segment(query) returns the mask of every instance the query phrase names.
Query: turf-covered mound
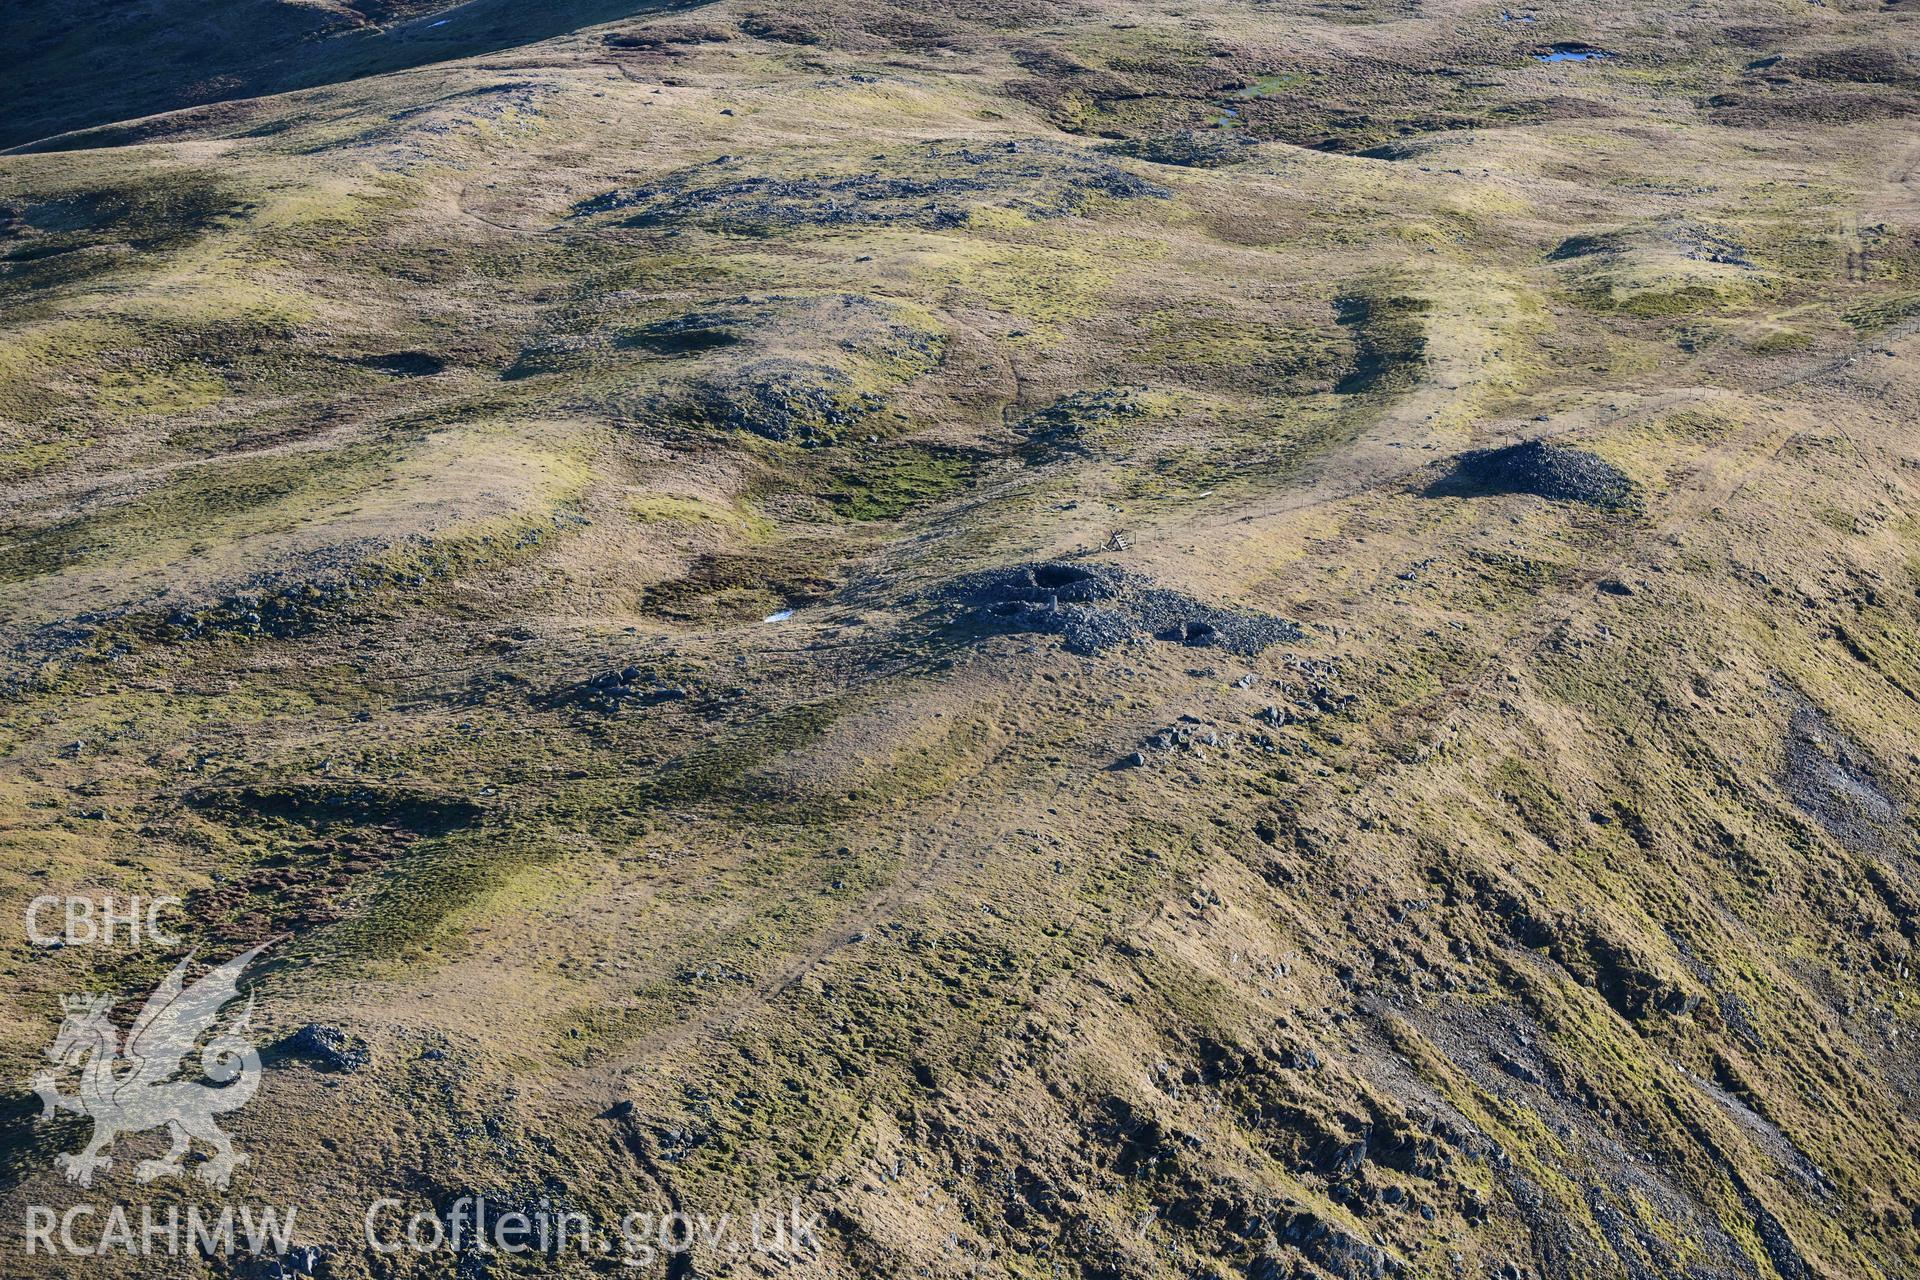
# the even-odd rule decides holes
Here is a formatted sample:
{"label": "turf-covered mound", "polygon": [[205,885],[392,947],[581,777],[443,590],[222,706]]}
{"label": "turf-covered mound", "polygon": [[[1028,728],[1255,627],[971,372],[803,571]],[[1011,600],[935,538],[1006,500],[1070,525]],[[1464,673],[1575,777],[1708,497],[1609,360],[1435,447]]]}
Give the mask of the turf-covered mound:
{"label": "turf-covered mound", "polygon": [[805,228],[868,228],[897,225],[944,231],[966,226],[976,210],[991,208],[1011,209],[1037,220],[1078,216],[1096,199],[1171,199],[1172,191],[1082,151],[1049,142],[1010,140],[989,145],[930,146],[902,154],[873,156],[888,168],[768,170],[767,164],[728,157],[667,174],[642,187],[610,191],[575,204],[575,219],[618,213],[620,226],[639,229],[692,227],[764,237]]}
{"label": "turf-covered mound", "polygon": [[1253,157],[1255,140],[1239,134],[1219,130],[1185,131],[1153,137],[1115,141],[1102,148],[1105,152],[1165,165],[1194,168],[1221,168],[1245,162]]}
{"label": "turf-covered mound", "polygon": [[1452,472],[1429,489],[1429,496],[1467,496],[1501,493],[1526,493],[1557,501],[1577,502],[1613,510],[1636,507],[1639,498],[1634,484],[1621,470],[1590,452],[1535,440],[1498,448],[1473,451],[1459,457]]}

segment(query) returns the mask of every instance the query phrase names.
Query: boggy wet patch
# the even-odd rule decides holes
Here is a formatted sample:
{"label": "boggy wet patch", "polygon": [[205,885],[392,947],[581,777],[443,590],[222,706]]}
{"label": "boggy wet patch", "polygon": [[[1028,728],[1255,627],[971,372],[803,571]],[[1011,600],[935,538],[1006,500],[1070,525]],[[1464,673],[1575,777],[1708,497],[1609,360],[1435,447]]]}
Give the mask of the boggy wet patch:
{"label": "boggy wet patch", "polygon": [[986,456],[955,449],[900,444],[882,447],[871,446],[852,451],[845,461],[832,468],[821,496],[841,517],[856,521],[892,520],[931,507],[966,486]]}
{"label": "boggy wet patch", "polygon": [[1576,42],[1555,43],[1547,50],[1534,54],[1536,60],[1548,63],[1558,63],[1603,61],[1615,59],[1618,55],[1598,47]]}
{"label": "boggy wet patch", "polygon": [[908,225],[937,230],[964,226],[977,208],[1009,208],[1039,219],[1080,214],[1094,198],[1170,198],[1173,192],[1113,164],[1054,143],[1011,141],[987,145],[962,145],[943,151],[938,145],[885,158],[888,169],[849,173],[815,172],[779,176],[765,172],[768,162],[758,158],[751,164],[729,157],[671,174],[650,186],[612,191],[575,204],[574,219],[622,213],[617,225],[641,229],[691,226],[711,230],[762,236],[811,227]]}
{"label": "boggy wet patch", "polygon": [[785,544],[749,552],[708,554],[697,558],[684,575],[651,586],[645,591],[644,607],[667,618],[692,623],[758,620],[771,609],[792,609],[829,597],[841,587],[840,552],[828,541],[804,538]]}
{"label": "boggy wet patch", "polygon": [[1145,638],[1197,647],[1222,649],[1244,656],[1254,656],[1272,645],[1300,640],[1304,633],[1295,623],[1267,614],[1207,605],[1185,594],[1156,585],[1150,577],[1114,566],[1059,560],[983,572],[961,578],[935,594],[937,603],[955,610],[952,623],[988,631],[1060,635],[1071,652],[1089,655]]}

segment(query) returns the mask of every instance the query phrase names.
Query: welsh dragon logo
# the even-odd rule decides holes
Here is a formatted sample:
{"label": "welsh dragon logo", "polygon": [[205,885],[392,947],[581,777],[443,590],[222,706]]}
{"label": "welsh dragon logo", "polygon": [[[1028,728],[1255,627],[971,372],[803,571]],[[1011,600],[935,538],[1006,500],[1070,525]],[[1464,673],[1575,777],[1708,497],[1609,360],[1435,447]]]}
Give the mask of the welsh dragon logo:
{"label": "welsh dragon logo", "polygon": [[79,1092],[71,1097],[59,1091],[54,1070],[41,1070],[30,1083],[43,1102],[43,1121],[63,1110],[86,1115],[95,1125],[85,1149],[55,1159],[70,1181],[87,1188],[96,1172],[110,1167],[110,1150],[119,1136],[166,1127],[172,1146],[163,1158],[140,1161],[134,1176],[144,1182],[185,1173],[182,1161],[196,1139],[213,1153],[194,1173],[202,1182],[224,1190],[234,1169],[246,1160],[213,1118],[246,1105],[258,1088],[262,1068],[256,1048],[243,1034],[252,1012],[252,1002],[200,1052],[201,1069],[214,1084],[172,1079],[199,1041],[217,1023],[221,1009],[239,997],[238,978],[266,943],[211,970],[190,987],[183,982],[192,954],[183,959],[151,994],[122,1041],[109,1016],[115,1000],[110,996],[64,996],[65,1019],[46,1057],[59,1068],[80,1067]]}

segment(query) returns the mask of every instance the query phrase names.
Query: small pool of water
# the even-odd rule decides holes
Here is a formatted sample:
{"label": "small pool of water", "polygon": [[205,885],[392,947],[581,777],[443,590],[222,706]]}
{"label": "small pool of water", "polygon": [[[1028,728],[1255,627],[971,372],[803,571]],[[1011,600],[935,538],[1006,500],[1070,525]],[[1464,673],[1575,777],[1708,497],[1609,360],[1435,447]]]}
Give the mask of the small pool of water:
{"label": "small pool of water", "polygon": [[1595,49],[1581,49],[1579,50],[1556,50],[1548,53],[1535,55],[1536,59],[1548,63],[1578,62],[1607,60],[1617,56],[1607,51]]}
{"label": "small pool of water", "polygon": [[786,621],[790,619],[794,616],[794,611],[790,609],[778,611],[764,618],[762,623],[778,623]]}

